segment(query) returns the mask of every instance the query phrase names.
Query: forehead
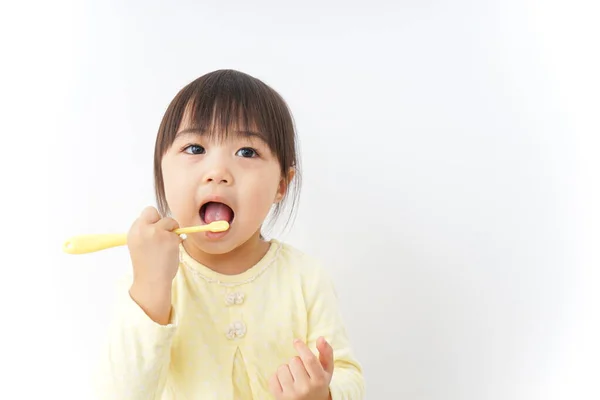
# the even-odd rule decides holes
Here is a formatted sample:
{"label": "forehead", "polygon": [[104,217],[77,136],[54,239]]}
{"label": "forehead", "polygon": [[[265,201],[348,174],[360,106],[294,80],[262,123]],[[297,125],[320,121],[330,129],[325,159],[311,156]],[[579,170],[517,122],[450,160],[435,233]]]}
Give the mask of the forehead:
{"label": "forehead", "polygon": [[199,121],[193,117],[193,113],[188,106],[184,113],[180,124],[175,136],[175,140],[184,139],[189,139],[193,137],[202,136],[221,141],[227,140],[246,139],[257,139],[269,145],[269,137],[265,132],[260,130],[255,122],[249,123],[248,119],[240,118],[234,119],[228,118],[224,121],[223,118],[217,118],[214,114],[210,121]]}

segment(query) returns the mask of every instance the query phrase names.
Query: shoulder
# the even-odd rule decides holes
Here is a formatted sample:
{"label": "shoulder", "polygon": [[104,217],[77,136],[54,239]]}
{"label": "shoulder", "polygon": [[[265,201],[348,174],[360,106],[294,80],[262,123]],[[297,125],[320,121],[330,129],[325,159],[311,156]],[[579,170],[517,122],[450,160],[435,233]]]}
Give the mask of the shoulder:
{"label": "shoulder", "polygon": [[312,273],[322,269],[323,267],[321,260],[307,253],[288,243],[272,240],[278,247],[278,261],[287,268],[307,273]]}
{"label": "shoulder", "polygon": [[311,282],[315,283],[318,281],[322,283],[328,283],[332,280],[322,260],[299,249],[291,244],[274,240],[275,244],[279,246],[278,251],[278,263],[282,269],[305,282]]}

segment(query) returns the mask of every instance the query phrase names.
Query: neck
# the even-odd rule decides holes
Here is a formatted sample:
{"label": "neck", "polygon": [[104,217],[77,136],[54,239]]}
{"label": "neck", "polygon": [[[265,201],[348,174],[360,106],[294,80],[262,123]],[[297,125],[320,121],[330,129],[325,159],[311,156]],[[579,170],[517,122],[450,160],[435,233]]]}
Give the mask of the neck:
{"label": "neck", "polygon": [[251,238],[241,245],[230,252],[223,254],[213,254],[205,253],[192,243],[187,240],[183,241],[183,246],[190,256],[200,263],[216,272],[226,275],[235,275],[243,273],[259,262],[268,251],[270,244],[260,237],[260,231],[257,231]]}

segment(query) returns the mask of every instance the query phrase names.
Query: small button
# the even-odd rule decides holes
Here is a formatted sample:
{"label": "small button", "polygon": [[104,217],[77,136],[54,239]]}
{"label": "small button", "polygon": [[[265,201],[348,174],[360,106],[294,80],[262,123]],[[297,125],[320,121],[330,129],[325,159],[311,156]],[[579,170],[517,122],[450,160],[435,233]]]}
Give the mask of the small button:
{"label": "small button", "polygon": [[245,297],[244,293],[240,292],[231,292],[226,295],[225,302],[227,306],[238,305],[243,303],[245,298]]}
{"label": "small button", "polygon": [[244,323],[240,321],[231,324],[228,329],[226,333],[226,337],[231,340],[245,336],[246,332],[246,327]]}

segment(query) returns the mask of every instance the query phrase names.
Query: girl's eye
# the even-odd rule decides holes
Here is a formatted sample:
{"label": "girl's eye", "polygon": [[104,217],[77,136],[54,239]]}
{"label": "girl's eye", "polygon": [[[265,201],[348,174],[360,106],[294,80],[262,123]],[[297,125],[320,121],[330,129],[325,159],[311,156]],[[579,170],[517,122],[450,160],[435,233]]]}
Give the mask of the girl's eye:
{"label": "girl's eye", "polygon": [[245,158],[252,158],[258,156],[258,153],[254,149],[247,147],[241,149],[235,154]]}
{"label": "girl's eye", "polygon": [[205,148],[199,145],[190,145],[184,148],[184,152],[195,155],[203,154],[206,152]]}

